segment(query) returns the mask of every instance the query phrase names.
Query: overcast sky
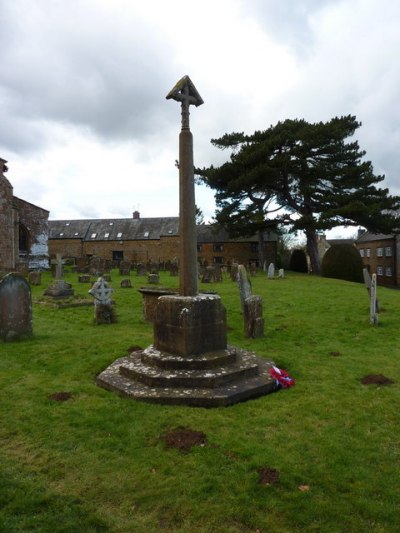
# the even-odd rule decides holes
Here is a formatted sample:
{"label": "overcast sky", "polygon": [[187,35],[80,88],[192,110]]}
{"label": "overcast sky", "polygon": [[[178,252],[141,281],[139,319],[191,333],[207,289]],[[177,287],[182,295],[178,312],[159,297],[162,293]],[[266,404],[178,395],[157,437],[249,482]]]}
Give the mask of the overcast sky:
{"label": "overcast sky", "polygon": [[[177,102],[164,98],[181,76],[188,74],[205,102],[203,106],[191,109],[191,127],[194,137],[195,165],[201,167],[221,163],[230,155],[213,147],[209,141],[233,130],[253,133],[287,118],[304,118],[309,121],[325,121],[335,116],[354,114],[362,124],[355,136],[373,164],[376,174],[386,174],[382,187],[389,187],[391,194],[400,194],[400,108],[398,90],[400,83],[400,1],[394,0],[182,0],[0,0],[0,157],[9,161],[8,179],[13,183],[15,195],[49,210],[51,219],[129,217],[136,208],[143,217],[178,216],[178,177],[175,162],[178,157],[178,136],[180,128],[180,108]],[[208,218],[214,214],[213,191],[196,186],[196,202]]]}

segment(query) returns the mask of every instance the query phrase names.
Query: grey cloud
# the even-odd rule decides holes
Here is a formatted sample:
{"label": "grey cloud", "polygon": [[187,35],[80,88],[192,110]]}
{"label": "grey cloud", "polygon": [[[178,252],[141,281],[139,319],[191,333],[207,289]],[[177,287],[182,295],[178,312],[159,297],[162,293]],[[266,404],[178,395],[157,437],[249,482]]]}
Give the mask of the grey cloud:
{"label": "grey cloud", "polygon": [[[0,73],[0,94],[9,113],[8,125],[14,121],[16,126],[7,131],[3,123],[0,132],[0,145],[12,144],[12,130],[22,131],[17,126],[19,121],[24,121],[24,136],[18,143],[20,150],[39,143],[45,135],[37,137],[38,123],[43,121],[64,123],[87,128],[105,139],[140,138],[152,131],[165,95],[159,93],[163,80],[168,79],[168,46],[160,46],[158,38],[143,21],[132,19],[133,28],[123,26],[119,30],[101,13],[92,12],[83,14],[93,27],[85,27],[69,16],[66,21],[58,12],[48,14],[31,5],[31,10],[35,20],[35,25],[27,20],[30,26],[29,33],[15,16],[12,6],[8,9],[3,2],[0,15],[4,22],[0,39],[0,59],[2,66]],[[71,7],[77,17],[81,14],[73,1]],[[165,86],[165,94],[170,90]]]}

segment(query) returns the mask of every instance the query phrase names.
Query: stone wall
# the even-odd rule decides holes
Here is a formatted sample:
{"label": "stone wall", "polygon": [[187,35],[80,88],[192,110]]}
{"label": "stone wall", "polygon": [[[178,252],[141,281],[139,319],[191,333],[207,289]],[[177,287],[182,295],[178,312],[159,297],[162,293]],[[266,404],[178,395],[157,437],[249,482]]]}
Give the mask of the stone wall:
{"label": "stone wall", "polygon": [[13,195],[13,187],[4,175],[7,170],[6,161],[0,158],[0,270],[12,271],[22,267],[28,267],[32,269],[43,269],[48,268],[48,211],[18,198]]}
{"label": "stone wall", "polygon": [[29,234],[29,246],[26,254],[21,250],[19,256],[19,263],[27,263],[28,269],[44,269],[48,268],[48,220],[49,212],[24,200],[14,197],[14,204],[18,211],[18,220],[19,226],[27,230]]}
{"label": "stone wall", "polygon": [[16,244],[14,236],[15,236],[16,212],[13,206],[13,187],[4,175],[7,170],[6,161],[0,158],[0,270],[9,271],[14,270],[16,266],[16,259],[18,248],[15,248]]}

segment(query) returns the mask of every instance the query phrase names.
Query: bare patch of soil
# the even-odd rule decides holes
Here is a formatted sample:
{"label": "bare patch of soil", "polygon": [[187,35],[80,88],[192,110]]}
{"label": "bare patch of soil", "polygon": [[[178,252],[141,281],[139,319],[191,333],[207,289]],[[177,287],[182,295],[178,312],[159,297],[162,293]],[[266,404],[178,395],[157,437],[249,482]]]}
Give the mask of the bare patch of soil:
{"label": "bare patch of soil", "polygon": [[268,467],[263,467],[258,470],[259,476],[259,483],[264,485],[268,485],[277,484],[279,480],[279,471],[275,469]]}
{"label": "bare patch of soil", "polygon": [[373,375],[375,374],[370,374],[361,379],[361,383],[365,385],[372,384],[385,385],[389,385],[394,383],[394,381],[387,377],[381,374]]}
{"label": "bare patch of soil", "polygon": [[340,356],[342,354],[338,351],[331,351],[330,354],[331,356],[336,357]]}
{"label": "bare patch of soil", "polygon": [[197,431],[187,428],[180,427],[166,433],[161,436],[161,438],[165,443],[168,448],[176,448],[183,453],[188,453],[192,447],[197,446],[205,446],[207,443],[206,437],[203,432]]}
{"label": "bare patch of soil", "polygon": [[58,392],[51,394],[47,397],[51,400],[57,401],[61,402],[66,401],[72,398],[72,393],[68,392]]}

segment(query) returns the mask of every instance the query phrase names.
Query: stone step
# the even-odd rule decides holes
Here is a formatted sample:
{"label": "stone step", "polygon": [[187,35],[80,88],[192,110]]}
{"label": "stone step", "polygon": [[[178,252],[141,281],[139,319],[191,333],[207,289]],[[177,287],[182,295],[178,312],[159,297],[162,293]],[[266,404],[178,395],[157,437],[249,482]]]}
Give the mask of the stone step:
{"label": "stone step", "polygon": [[179,356],[160,351],[152,346],[150,346],[142,351],[141,359],[144,364],[161,369],[166,369],[173,370],[177,369],[198,370],[215,368],[221,366],[234,363],[236,360],[236,348],[227,346],[227,349],[215,351],[187,357]]}
{"label": "stone step", "polygon": [[121,365],[125,365],[130,361],[131,355],[117,360],[105,370],[97,376],[96,381],[99,386],[116,392],[127,397],[147,402],[168,405],[187,405],[199,407],[210,407],[225,406],[274,392],[277,388],[275,381],[269,375],[268,371],[274,362],[256,356],[250,352],[239,350],[243,354],[249,353],[255,357],[258,367],[258,372],[257,376],[246,377],[210,388],[206,387],[176,387],[172,386],[162,387],[155,387],[129,378],[120,372]]}
{"label": "stone step", "polygon": [[248,377],[254,376],[258,374],[258,364],[254,355],[248,353],[242,355],[232,364],[209,369],[179,369],[169,370],[161,369],[146,365],[142,360],[140,351],[130,356],[130,360],[120,366],[120,373],[131,379],[139,381],[151,387],[191,387],[214,388],[222,384]]}

